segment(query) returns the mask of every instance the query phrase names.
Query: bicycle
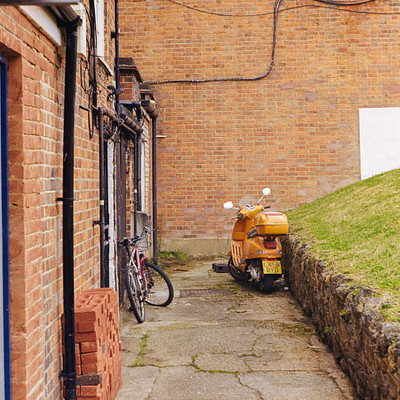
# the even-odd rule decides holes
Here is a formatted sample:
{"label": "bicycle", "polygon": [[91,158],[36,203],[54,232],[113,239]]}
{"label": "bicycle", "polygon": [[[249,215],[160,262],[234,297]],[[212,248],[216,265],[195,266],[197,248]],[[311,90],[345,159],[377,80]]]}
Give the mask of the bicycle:
{"label": "bicycle", "polygon": [[[164,271],[158,266],[150,262],[139,250],[138,242],[143,239],[145,235],[149,233],[149,229],[145,227],[140,235],[133,238],[125,238],[118,243],[125,247],[128,255],[128,262],[125,269],[125,283],[131,307],[129,310],[133,312],[139,324],[145,321],[145,303],[154,306],[166,307],[172,302],[174,294],[172,283]],[[132,251],[129,250],[132,246]]]}

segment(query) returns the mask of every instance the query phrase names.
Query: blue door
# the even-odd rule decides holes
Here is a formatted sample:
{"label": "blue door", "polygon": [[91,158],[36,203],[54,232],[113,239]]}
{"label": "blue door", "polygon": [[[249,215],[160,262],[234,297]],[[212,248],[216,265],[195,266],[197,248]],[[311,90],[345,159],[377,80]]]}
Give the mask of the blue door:
{"label": "blue door", "polygon": [[10,355],[10,338],[9,315],[9,273],[8,226],[8,145],[7,136],[8,132],[7,127],[7,66],[5,60],[0,57],[0,129],[1,137],[0,166],[0,266],[0,364],[0,399],[11,399],[11,379],[10,372],[11,368]]}

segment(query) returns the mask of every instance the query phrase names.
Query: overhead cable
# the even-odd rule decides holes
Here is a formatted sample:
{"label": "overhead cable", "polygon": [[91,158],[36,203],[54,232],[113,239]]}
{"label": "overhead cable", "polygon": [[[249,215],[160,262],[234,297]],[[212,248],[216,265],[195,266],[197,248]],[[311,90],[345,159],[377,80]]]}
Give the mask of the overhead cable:
{"label": "overhead cable", "polygon": [[314,1],[327,4],[334,5],[350,6],[355,5],[360,5],[365,4],[376,0],[360,0],[350,1],[330,0],[314,0]]}
{"label": "overhead cable", "polygon": [[[228,17],[260,17],[270,15],[274,13],[273,11],[269,11],[256,13],[246,13],[242,14],[234,13],[229,13],[212,11],[188,5],[182,2],[175,0],[164,0],[176,5],[184,7],[197,12],[209,14],[217,16]],[[305,8],[320,8],[333,9],[339,11],[345,12],[366,14],[377,15],[399,15],[400,12],[386,12],[364,11],[332,7],[328,7],[319,5],[311,4],[306,4],[304,5],[294,6],[281,9],[280,12],[288,11],[296,9]],[[366,0],[360,1],[358,0],[353,2],[345,1],[321,0],[313,0],[313,1],[329,5],[340,6],[353,6],[365,4],[376,1],[374,0]]]}
{"label": "overhead cable", "polygon": [[244,78],[246,77],[234,77],[218,78],[196,79],[179,79],[175,80],[155,81],[145,82],[153,85],[157,84],[176,83],[199,83],[222,82],[247,81],[256,81],[261,80],[267,77],[271,72],[273,68],[274,62],[276,42],[277,26],[278,16],[279,12],[279,8],[283,0],[276,0],[274,6],[273,39],[272,44],[271,59],[269,67],[265,73],[261,75],[254,77]]}
{"label": "overhead cable", "polygon": [[358,0],[351,2],[352,1],[328,0],[312,0],[321,3],[327,4],[330,6],[324,6],[312,4],[301,5],[280,9],[280,6],[283,0],[275,0],[274,11],[270,11],[261,13],[249,14],[243,14],[223,13],[210,11],[193,7],[175,0],[165,0],[167,1],[193,10],[199,12],[227,17],[259,17],[274,14],[273,31],[273,36],[271,56],[271,61],[268,69],[264,74],[254,77],[223,77],[200,79],[181,79],[161,80],[149,81],[144,82],[151,85],[159,85],[173,83],[201,83],[247,81],[259,81],[269,76],[273,68],[276,43],[278,14],[287,11],[303,8],[321,8],[330,9],[341,12],[348,12],[361,14],[380,15],[400,15],[400,12],[380,12],[357,10],[351,10],[346,8],[330,7],[333,6],[352,6],[366,4],[376,0]]}

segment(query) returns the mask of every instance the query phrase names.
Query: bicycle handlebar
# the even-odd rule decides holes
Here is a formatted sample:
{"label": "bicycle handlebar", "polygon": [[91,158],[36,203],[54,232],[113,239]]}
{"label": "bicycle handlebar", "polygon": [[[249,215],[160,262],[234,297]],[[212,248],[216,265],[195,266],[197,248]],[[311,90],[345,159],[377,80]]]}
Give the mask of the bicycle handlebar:
{"label": "bicycle handlebar", "polygon": [[120,242],[119,240],[119,244],[126,247],[127,246],[133,246],[142,239],[145,235],[145,234],[149,233],[149,229],[148,226],[146,226],[141,233],[141,234],[132,238],[123,238]]}

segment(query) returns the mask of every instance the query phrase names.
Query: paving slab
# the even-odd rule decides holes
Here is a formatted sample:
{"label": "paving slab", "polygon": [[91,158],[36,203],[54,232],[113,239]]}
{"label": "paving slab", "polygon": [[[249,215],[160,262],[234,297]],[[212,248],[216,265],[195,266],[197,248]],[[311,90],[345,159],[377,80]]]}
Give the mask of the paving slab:
{"label": "paving slab", "polygon": [[320,342],[309,319],[304,315],[286,287],[284,281],[278,282],[273,293],[264,295],[247,284],[238,284],[229,274],[213,272],[212,261],[192,261],[185,266],[168,270],[176,292],[174,300],[168,308],[146,307],[146,321],[139,325],[126,306],[121,309],[121,336],[123,344],[123,383],[116,400],[222,400],[226,399],[267,400],[350,400],[357,399],[352,385],[338,365],[327,347]]}
{"label": "paving slab", "polygon": [[228,400],[234,399],[241,400],[245,399],[252,400],[259,400],[257,393],[250,387],[241,384],[237,377],[233,374],[222,374],[199,371],[194,370],[192,367],[181,367],[173,367],[160,370],[160,373],[149,399],[199,400],[209,399]]}

